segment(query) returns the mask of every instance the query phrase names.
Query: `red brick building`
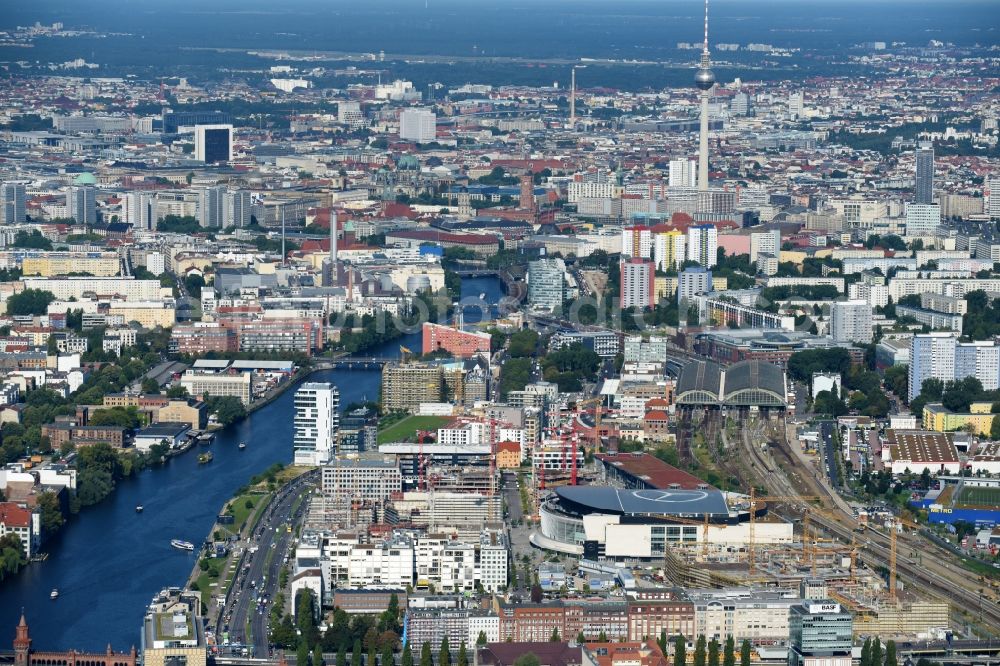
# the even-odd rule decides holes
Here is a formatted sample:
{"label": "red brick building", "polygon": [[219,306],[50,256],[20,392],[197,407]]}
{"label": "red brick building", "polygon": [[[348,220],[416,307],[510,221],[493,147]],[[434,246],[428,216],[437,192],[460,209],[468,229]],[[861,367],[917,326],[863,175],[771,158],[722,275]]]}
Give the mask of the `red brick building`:
{"label": "red brick building", "polygon": [[446,351],[457,357],[468,358],[480,352],[490,353],[491,337],[488,333],[468,332],[447,326],[425,322],[422,331],[422,354],[428,354],[440,351]]}

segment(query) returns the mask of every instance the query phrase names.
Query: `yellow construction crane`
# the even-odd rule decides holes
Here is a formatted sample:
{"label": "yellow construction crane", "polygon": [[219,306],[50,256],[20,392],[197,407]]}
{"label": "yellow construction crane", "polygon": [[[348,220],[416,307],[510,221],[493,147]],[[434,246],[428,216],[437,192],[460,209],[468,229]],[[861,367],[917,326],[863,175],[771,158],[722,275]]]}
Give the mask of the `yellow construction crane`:
{"label": "yellow construction crane", "polygon": [[889,531],[890,547],[889,576],[889,597],[892,602],[897,600],[896,582],[897,574],[897,536],[900,529],[903,525],[917,530],[922,529],[922,526],[899,516],[893,516],[888,527]]}
{"label": "yellow construction crane", "polygon": [[757,496],[755,488],[751,487],[749,499],[749,510],[750,514],[748,540],[748,565],[749,573],[753,574],[755,570],[755,557],[756,537],[755,533],[756,517],[756,508],[758,502],[770,502],[803,503],[813,501],[822,501],[823,498],[819,496],[803,495],[785,496]]}
{"label": "yellow construction crane", "polygon": [[[803,557],[804,559],[807,548],[805,541],[809,533],[810,515],[814,513],[825,517],[837,523],[841,522],[844,516],[836,514],[823,508],[813,506],[809,506],[804,510],[803,521]],[[852,533],[852,540],[850,548],[850,574],[852,583],[856,583],[856,570],[857,548],[855,536]],[[812,561],[814,576],[816,567],[815,558],[817,548],[811,548],[812,556]]]}

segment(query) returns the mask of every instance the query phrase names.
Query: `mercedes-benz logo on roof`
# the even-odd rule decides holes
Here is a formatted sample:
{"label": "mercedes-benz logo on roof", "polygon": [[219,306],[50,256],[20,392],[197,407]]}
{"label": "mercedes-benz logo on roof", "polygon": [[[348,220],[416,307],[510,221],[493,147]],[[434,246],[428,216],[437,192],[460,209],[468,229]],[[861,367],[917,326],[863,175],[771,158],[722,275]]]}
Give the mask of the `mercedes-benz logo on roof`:
{"label": "mercedes-benz logo on roof", "polygon": [[647,490],[633,490],[633,496],[646,501],[657,502],[667,502],[674,503],[702,501],[708,497],[708,492],[697,490]]}

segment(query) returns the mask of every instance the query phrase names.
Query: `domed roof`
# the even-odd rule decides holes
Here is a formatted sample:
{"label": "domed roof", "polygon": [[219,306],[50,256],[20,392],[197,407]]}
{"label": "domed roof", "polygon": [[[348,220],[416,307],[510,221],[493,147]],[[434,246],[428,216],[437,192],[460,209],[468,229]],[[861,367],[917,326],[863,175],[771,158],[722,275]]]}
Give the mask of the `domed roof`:
{"label": "domed roof", "polygon": [[419,161],[415,156],[409,155],[403,155],[399,160],[398,165],[398,169],[403,170],[420,170],[420,165]]}
{"label": "domed roof", "polygon": [[97,181],[96,177],[92,173],[86,172],[80,174],[74,179],[74,184],[80,185],[96,185]]}

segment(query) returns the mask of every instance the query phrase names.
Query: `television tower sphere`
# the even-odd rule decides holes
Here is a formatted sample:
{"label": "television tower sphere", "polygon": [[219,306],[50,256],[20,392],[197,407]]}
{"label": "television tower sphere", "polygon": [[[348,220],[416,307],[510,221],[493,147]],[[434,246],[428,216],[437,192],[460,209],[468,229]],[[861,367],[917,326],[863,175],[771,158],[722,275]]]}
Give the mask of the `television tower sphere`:
{"label": "television tower sphere", "polygon": [[703,67],[698,69],[694,78],[696,87],[704,91],[710,90],[714,85],[716,81],[715,76],[711,69]]}

